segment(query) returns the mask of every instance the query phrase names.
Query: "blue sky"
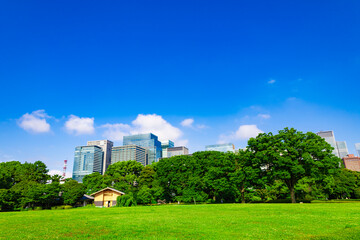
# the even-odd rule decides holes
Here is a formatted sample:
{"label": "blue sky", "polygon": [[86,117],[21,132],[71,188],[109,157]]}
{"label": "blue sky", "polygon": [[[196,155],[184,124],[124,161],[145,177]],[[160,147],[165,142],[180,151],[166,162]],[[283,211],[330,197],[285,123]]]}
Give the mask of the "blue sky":
{"label": "blue sky", "polygon": [[0,85],[0,161],[16,160],[23,161],[43,160],[51,170],[61,170],[63,159],[69,159],[69,167],[71,172],[74,146],[85,145],[87,140],[110,138],[115,139],[115,145],[121,145],[121,135],[153,130],[164,138],[168,136],[179,144],[186,144],[192,152],[204,149],[204,145],[227,141],[233,142],[237,148],[246,147],[246,139],[260,131],[274,132],[285,127],[294,127],[302,131],[334,130],[337,141],[346,140],[350,153],[355,153],[353,144],[360,141],[360,102],[358,93],[360,70],[360,2],[353,1],[98,1],[2,1],[0,9]]}

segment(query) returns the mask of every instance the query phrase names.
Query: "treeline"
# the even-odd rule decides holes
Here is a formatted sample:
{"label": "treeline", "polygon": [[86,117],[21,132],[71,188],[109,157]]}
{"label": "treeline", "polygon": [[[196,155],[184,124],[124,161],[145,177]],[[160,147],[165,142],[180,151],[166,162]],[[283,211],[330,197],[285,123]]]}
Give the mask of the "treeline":
{"label": "treeline", "polygon": [[333,199],[360,198],[360,173],[344,169],[341,165],[341,160],[332,154],[332,147],[320,137],[313,133],[304,133],[291,129],[286,128],[275,135],[271,133],[263,133],[249,140],[246,150],[235,153],[226,153],[211,151],[197,152],[190,156],[177,156],[161,160],[157,163],[144,167],[135,161],[119,162],[110,166],[104,176],[94,173],[84,177],[83,182],[86,188],[86,192],[90,194],[108,186],[125,192],[138,203],[143,204],[155,203],[159,199],[169,202],[259,202],[289,202]]}
{"label": "treeline", "polygon": [[14,210],[51,208],[55,206],[59,206],[64,204],[73,205],[82,197],[85,192],[85,188],[83,184],[79,184],[76,180],[67,179],[64,184],[60,184],[60,176],[57,175],[53,176],[48,175],[48,170],[45,164],[40,161],[33,163],[21,163],[17,161],[0,163],[0,207],[1,211],[10,211]]}
{"label": "treeline", "polygon": [[126,193],[125,197],[119,200],[118,205],[150,204],[155,203],[159,200],[167,202],[183,202],[187,203],[198,202],[218,203],[223,202],[289,202],[334,199],[360,199],[360,173],[344,169],[339,158],[332,154],[332,147],[320,137],[313,133],[304,133],[285,128],[274,135],[270,133],[263,133],[249,140],[246,150],[233,153],[226,153],[211,151],[197,152],[190,156],[174,156],[145,167],[135,161],[120,162],[110,165],[105,174],[94,173],[84,177],[82,184],[70,179],[66,180],[65,184],[60,184],[60,176],[49,176],[45,164],[39,161],[34,163],[5,162],[0,164],[0,207],[2,211],[22,209],[49,208],[65,204],[75,205],[84,194],[90,194],[107,187],[112,187]]}

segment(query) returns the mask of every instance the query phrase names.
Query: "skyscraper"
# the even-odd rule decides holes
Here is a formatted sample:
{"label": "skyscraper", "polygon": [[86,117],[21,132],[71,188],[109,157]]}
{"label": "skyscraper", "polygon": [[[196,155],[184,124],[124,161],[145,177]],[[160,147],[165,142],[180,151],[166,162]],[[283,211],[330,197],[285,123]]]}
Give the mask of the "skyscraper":
{"label": "skyscraper", "polygon": [[148,150],[148,161],[145,165],[151,164],[154,162],[158,162],[159,158],[163,157],[162,156],[162,153],[161,142],[159,141],[157,136],[151,133],[146,133],[148,134],[140,134],[128,136],[124,136],[123,139],[123,144],[124,146],[129,145],[136,145],[144,148]]}
{"label": "skyscraper", "polygon": [[111,163],[111,153],[113,145],[113,142],[112,142],[108,140],[96,140],[94,141],[88,141],[87,144],[89,146],[97,146],[101,147],[104,154],[104,158],[102,170],[101,174],[104,174],[107,169],[107,168]]}
{"label": "skyscraper", "polygon": [[103,168],[103,152],[101,148],[97,146],[80,146],[75,148],[74,163],[73,170],[73,174],[72,179],[79,181],[77,182],[82,182],[83,177],[94,172],[99,172],[101,175]]}
{"label": "skyscraper", "polygon": [[162,158],[164,158],[168,157],[168,148],[170,148],[174,147],[174,142],[173,142],[169,140],[167,141],[161,142],[162,152]]}
{"label": "skyscraper", "polygon": [[135,145],[125,145],[127,146],[123,146],[113,147],[112,149],[111,164],[113,164],[120,161],[125,161],[134,160],[144,165],[145,167],[147,160],[147,151],[145,148]]}
{"label": "skyscraper", "polygon": [[339,156],[341,159],[345,157],[349,154],[348,151],[348,149],[345,141],[337,141],[336,144],[339,155]]}
{"label": "skyscraper", "polygon": [[231,152],[235,152],[235,148],[234,144],[230,143],[225,143],[227,144],[221,144],[209,145],[205,146],[205,150],[208,151],[215,151],[226,152],[230,151]]}
{"label": "skyscraper", "polygon": [[338,149],[336,144],[335,137],[333,131],[321,131],[317,133],[317,135],[325,139],[326,143],[327,142],[334,148],[333,153],[335,156],[340,157]]}
{"label": "skyscraper", "polygon": [[355,146],[355,147],[358,157],[360,157],[360,143],[356,143]]}

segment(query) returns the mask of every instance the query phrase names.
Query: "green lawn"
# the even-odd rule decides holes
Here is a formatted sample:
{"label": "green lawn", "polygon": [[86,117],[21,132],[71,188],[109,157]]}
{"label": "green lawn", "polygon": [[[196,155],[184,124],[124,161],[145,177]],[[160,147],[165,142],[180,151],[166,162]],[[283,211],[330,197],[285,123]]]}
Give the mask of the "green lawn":
{"label": "green lawn", "polygon": [[127,208],[82,208],[66,210],[52,210],[0,213],[0,239],[104,239],[360,239],[360,203],[320,203],[316,204],[231,204],[142,206]]}

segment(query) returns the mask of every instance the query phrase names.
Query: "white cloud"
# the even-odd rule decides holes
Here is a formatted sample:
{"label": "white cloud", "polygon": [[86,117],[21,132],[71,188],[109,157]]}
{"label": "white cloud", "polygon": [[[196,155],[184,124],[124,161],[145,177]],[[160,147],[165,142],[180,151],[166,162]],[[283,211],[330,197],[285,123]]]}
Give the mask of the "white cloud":
{"label": "white cloud", "polygon": [[160,140],[164,141],[169,139],[173,141],[175,141],[179,139],[183,134],[181,130],[173,126],[165,120],[160,115],[152,114],[145,115],[141,114],[139,114],[136,119],[132,122],[133,128],[130,132],[131,134],[135,134],[148,133],[150,132],[158,136]]}
{"label": "white cloud", "polygon": [[237,130],[235,135],[237,139],[239,139],[243,140],[248,139],[252,137],[256,137],[259,133],[263,133],[263,131],[256,127],[258,126],[254,125],[241,125],[238,130]]}
{"label": "white cloud", "polygon": [[152,133],[159,137],[160,141],[170,140],[174,141],[176,145],[188,143],[186,139],[182,139],[183,133],[180,129],[175,127],[165,120],[162,116],[155,114],[139,114],[136,119],[131,122],[131,125],[127,124],[120,123],[114,124],[107,124],[100,126],[107,129],[105,131],[102,135],[110,140],[117,141],[121,141],[124,136],[135,134]]}
{"label": "white cloud", "polygon": [[74,115],[70,115],[69,120],[65,122],[65,127],[67,131],[71,134],[79,135],[88,134],[92,134],[95,132],[94,123],[94,118],[85,118],[87,117],[81,118],[79,117]]}
{"label": "white cloud", "polygon": [[20,127],[29,132],[36,133],[45,133],[50,131],[50,125],[46,120],[47,118],[51,118],[45,112],[45,110],[36,110],[38,111],[33,111],[31,114],[27,113],[22,116],[17,122]]}
{"label": "white cloud", "polygon": [[229,135],[220,135],[218,143],[220,144],[225,143],[227,143],[234,140],[246,140],[252,137],[256,137],[259,133],[263,133],[263,131],[259,129],[256,125],[241,125],[236,132],[233,133]]}
{"label": "white cloud", "polygon": [[126,124],[119,123],[117,124],[106,124],[101,126],[102,128],[106,128],[106,129],[103,134],[103,137],[113,141],[122,141],[123,137],[124,136],[129,135],[131,128],[131,126]]}
{"label": "white cloud", "polygon": [[268,119],[272,117],[268,114],[258,114],[258,117],[265,119]]}
{"label": "white cloud", "polygon": [[273,79],[272,79],[268,81],[268,84],[273,84],[277,81]]}
{"label": "white cloud", "polygon": [[188,119],[184,119],[181,123],[182,126],[185,127],[192,127],[193,122],[194,124],[194,119],[190,118]]}

